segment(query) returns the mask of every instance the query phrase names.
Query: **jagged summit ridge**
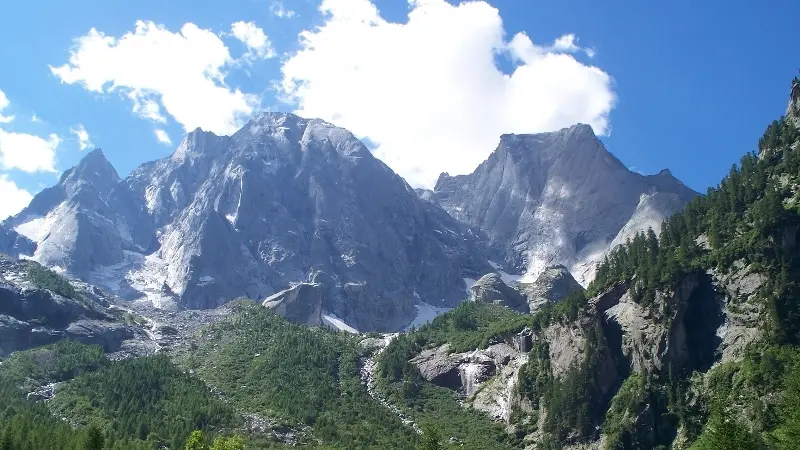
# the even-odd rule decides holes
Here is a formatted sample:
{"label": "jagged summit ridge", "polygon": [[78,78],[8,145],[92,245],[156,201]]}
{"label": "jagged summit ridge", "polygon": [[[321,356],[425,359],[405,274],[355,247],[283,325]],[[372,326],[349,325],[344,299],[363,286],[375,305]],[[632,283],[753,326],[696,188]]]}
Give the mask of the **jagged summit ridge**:
{"label": "jagged summit ridge", "polygon": [[304,119],[292,114],[264,113],[257,115],[231,136],[220,136],[198,129],[189,133],[171,156],[141,165],[123,180],[108,174],[105,185],[95,181],[93,172],[117,174],[99,151],[92,153],[62,177],[62,183],[37,195],[29,209],[11,220],[10,226],[38,244],[34,259],[105,287],[126,298],[146,300],[163,307],[208,308],[244,295],[259,300],[301,282],[318,282],[324,310],[360,330],[400,329],[413,320],[419,300],[436,306],[452,306],[465,298],[465,277],[476,278],[491,270],[477,237],[433,202],[420,199],[414,190],[348,131],[318,119]]}

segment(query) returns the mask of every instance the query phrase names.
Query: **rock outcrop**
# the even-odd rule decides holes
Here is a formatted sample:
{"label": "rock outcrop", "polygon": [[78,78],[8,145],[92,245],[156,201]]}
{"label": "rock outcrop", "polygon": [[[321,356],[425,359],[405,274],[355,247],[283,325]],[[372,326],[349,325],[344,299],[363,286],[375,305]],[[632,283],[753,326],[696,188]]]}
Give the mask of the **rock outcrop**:
{"label": "rock outcrop", "polygon": [[643,305],[635,301],[631,290],[625,285],[621,285],[592,300],[592,305],[604,318],[604,329],[609,345],[617,346],[633,372],[666,373],[671,367],[674,372],[685,369],[705,372],[716,363],[737,360],[742,356],[746,346],[761,336],[761,308],[753,298],[766,279],[738,261],[729,273],[721,275],[713,271],[706,273],[699,271],[688,274],[670,292],[657,292],[653,305]]}
{"label": "rock outcrop", "polygon": [[763,331],[761,324],[763,308],[763,303],[756,300],[756,295],[767,280],[764,275],[754,272],[751,266],[747,265],[740,261],[736,261],[730,271],[724,275],[714,271],[708,272],[715,284],[715,289],[723,293],[722,300],[722,309],[723,323],[716,331],[716,335],[720,340],[717,352],[721,362],[737,360],[741,359],[748,344],[762,337]]}
{"label": "rock outcrop", "polygon": [[524,296],[517,290],[507,285],[502,279],[501,275],[497,273],[489,273],[480,278],[470,289],[469,300],[473,301],[498,304],[520,312],[529,313],[528,304]]}
{"label": "rock outcrop", "polygon": [[629,170],[602,145],[588,125],[579,124],[556,132],[527,135],[503,135],[495,152],[471,174],[455,176],[441,175],[435,187],[436,199],[450,214],[485,233],[494,249],[502,253],[508,266],[534,279],[549,266],[560,264],[566,266],[584,286],[593,278],[595,266],[615,243],[624,243],[626,238],[636,231],[659,230],[663,218],[679,210],[697,194],[679,181],[667,170],[651,176],[644,176]]}
{"label": "rock outcrop", "polygon": [[323,324],[322,315],[322,296],[320,284],[310,283],[301,283],[277,293],[267,298],[263,301],[263,306],[271,309],[280,315],[295,323],[303,324],[311,326],[320,326]]}
{"label": "rock outcrop", "polygon": [[439,347],[422,351],[421,353],[410,361],[413,364],[418,368],[422,377],[431,382],[440,386],[449,388],[454,390],[458,390],[462,388],[462,382],[458,368],[460,361],[460,356],[457,354],[450,354],[450,345],[446,344]]}
{"label": "rock outcrop", "polygon": [[425,350],[410,361],[416,366],[425,379],[435,384],[458,392],[465,400],[465,404],[485,413],[495,420],[509,422],[513,407],[521,402],[517,388],[519,371],[528,359],[527,351],[521,351],[513,344],[520,341],[519,337],[523,335],[530,337],[530,329],[510,338],[508,342],[501,342],[493,344],[484,349],[478,349],[463,353],[451,353],[449,344]]}
{"label": "rock outcrop", "polygon": [[577,282],[567,268],[562,265],[558,265],[548,267],[540,273],[536,280],[532,283],[520,283],[519,289],[527,298],[530,312],[534,312],[543,305],[549,303],[555,303],[560,301],[567,297],[570,293],[583,291],[583,287]]}
{"label": "rock outcrop", "polygon": [[106,352],[114,352],[120,349],[124,341],[146,334],[142,330],[133,325],[122,322],[115,318],[104,305],[94,299],[96,294],[74,287],[69,296],[55,291],[50,287],[37,285],[37,280],[30,280],[28,267],[35,262],[15,261],[0,257],[0,357],[4,357],[15,351],[51,344],[62,339],[71,339],[90,344],[101,345]]}

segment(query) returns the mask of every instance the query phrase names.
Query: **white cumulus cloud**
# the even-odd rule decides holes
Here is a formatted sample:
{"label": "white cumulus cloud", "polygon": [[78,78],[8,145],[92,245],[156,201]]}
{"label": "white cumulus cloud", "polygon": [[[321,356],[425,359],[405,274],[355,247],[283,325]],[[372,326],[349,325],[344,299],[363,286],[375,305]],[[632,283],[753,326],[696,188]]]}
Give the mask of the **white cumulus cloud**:
{"label": "white cumulus cloud", "polygon": [[246,45],[249,51],[248,57],[271,58],[276,55],[271,43],[269,39],[262,29],[257,26],[254,22],[248,22],[240,21],[232,24],[231,31],[234,37]]}
{"label": "white cumulus cloud", "polygon": [[295,11],[291,10],[292,9],[287,9],[281,1],[273,1],[270,7],[270,12],[274,15],[279,18],[291,18],[296,15]]}
{"label": "white cumulus cloud", "polygon": [[[564,35],[549,45],[536,45],[524,34],[517,34],[507,41],[499,10],[482,1],[465,2],[455,6],[443,0],[410,0],[410,10],[407,22],[395,23],[385,20],[369,0],[323,0],[320,9],[325,18],[324,24],[300,34],[300,50],[283,63],[281,89],[284,97],[295,104],[300,115],[328,120],[376,143],[375,154],[415,186],[432,186],[441,172],[454,174],[469,173],[494,150],[502,133],[530,133],[554,130],[580,122],[589,124],[601,136],[609,131],[609,114],[615,102],[612,78],[602,70],[578,61],[573,54],[581,50],[574,35]],[[513,60],[514,68],[505,74],[496,64],[497,55]]]}
{"label": "white cumulus cloud", "polygon": [[28,173],[41,172],[56,172],[55,165],[55,152],[61,141],[60,137],[51,133],[47,139],[33,135],[21,133],[10,132],[0,129],[0,166],[5,170],[17,169]]}
{"label": "white cumulus cloud", "polygon": [[119,91],[132,100],[134,112],[139,116],[161,123],[165,123],[162,108],[188,131],[198,127],[220,134],[229,134],[235,131],[260,102],[258,96],[244,93],[225,84],[226,69],[235,63],[225,43],[213,32],[188,23],[175,33],[153,22],[137,21],[134,31],[126,33],[119,38],[107,35],[93,28],[87,34],[76,39],[67,64],[50,68],[53,74],[66,84],[80,83],[88,91],[102,93]]}
{"label": "white cumulus cloud", "polygon": [[74,135],[78,141],[80,150],[82,151],[87,149],[93,146],[88,132],[82,124],[78,124],[76,127],[72,127],[69,131]]}
{"label": "white cumulus cloud", "polygon": [[158,142],[168,145],[171,145],[172,143],[171,139],[166,131],[162,129],[156,129],[155,128],[154,133]]}
{"label": "white cumulus cloud", "polygon": [[2,114],[2,111],[10,105],[10,103],[5,93],[0,89],[0,124],[9,123],[14,120],[14,115],[6,116]]}
{"label": "white cumulus cloud", "polygon": [[10,216],[17,214],[29,204],[33,197],[31,193],[17,186],[13,180],[9,179],[8,175],[4,174],[0,174],[0,198],[4,199],[0,203],[0,221],[4,220]]}

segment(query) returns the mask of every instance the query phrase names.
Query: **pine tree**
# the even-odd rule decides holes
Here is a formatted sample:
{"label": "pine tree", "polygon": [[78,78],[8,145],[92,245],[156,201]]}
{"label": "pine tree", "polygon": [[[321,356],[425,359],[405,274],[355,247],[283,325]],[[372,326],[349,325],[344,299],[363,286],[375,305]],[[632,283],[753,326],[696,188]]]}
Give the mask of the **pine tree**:
{"label": "pine tree", "polygon": [[91,425],[88,429],[85,441],[84,440],[83,450],[102,450],[105,443],[105,439],[101,430],[95,425]]}
{"label": "pine tree", "polygon": [[442,448],[440,436],[437,427],[429,427],[423,434],[423,443],[420,450],[441,450]]}

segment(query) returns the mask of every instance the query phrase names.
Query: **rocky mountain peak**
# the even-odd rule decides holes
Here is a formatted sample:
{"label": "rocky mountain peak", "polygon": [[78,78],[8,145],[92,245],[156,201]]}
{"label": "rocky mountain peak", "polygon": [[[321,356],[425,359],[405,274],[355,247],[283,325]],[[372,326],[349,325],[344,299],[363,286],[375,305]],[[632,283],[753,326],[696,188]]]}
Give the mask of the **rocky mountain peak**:
{"label": "rocky mountain peak", "polygon": [[[623,163],[607,150],[588,125],[579,124],[549,133],[503,135],[498,147],[472,174],[456,176],[441,175],[434,190],[437,200],[450,214],[485,233],[494,249],[504,255],[504,265],[526,273],[534,279],[550,265],[563,264],[584,284],[592,280],[594,266],[610,248],[618,234],[632,218],[636,217],[635,226],[626,228],[626,232],[644,231],[648,226],[658,230],[664,217],[676,211],[697,194],[674,178],[669,172],[647,177],[630,171]],[[641,206],[645,194],[675,197],[675,201],[647,201]],[[664,204],[668,210],[657,209]]]}
{"label": "rocky mountain peak", "polygon": [[69,195],[61,184],[39,194],[32,204],[38,205],[35,214],[15,216],[13,227],[39,245],[33,258],[49,266],[59,266],[72,275],[100,285],[127,299],[146,299],[160,307],[212,308],[241,296],[260,300],[306,282],[315,281],[314,294],[321,302],[318,314],[329,314],[358,330],[401,330],[413,320],[422,302],[441,307],[453,306],[465,298],[464,280],[492,270],[478,238],[433,202],[425,201],[400,177],[378,159],[350,132],[319,119],[304,119],[292,114],[267,112],[257,115],[230,137],[197,129],[189,133],[170,157],[141,165],[123,180],[109,175],[106,185],[91,177],[113,170],[100,152],[91,154],[65,176],[65,181],[80,180],[85,187],[99,186],[95,197]]}
{"label": "rocky mountain peak", "polygon": [[59,185],[64,189],[67,196],[69,197],[74,195],[83,188],[88,188],[94,191],[103,198],[107,198],[111,191],[116,185],[121,180],[116,170],[110,163],[101,149],[97,148],[82,158],[76,166],[64,172],[60,178]]}
{"label": "rocky mountain peak", "polygon": [[198,127],[186,136],[172,155],[172,159],[178,161],[182,161],[188,158],[192,158],[213,155],[219,152],[229,138],[226,136],[218,136],[212,132],[203,130]]}

